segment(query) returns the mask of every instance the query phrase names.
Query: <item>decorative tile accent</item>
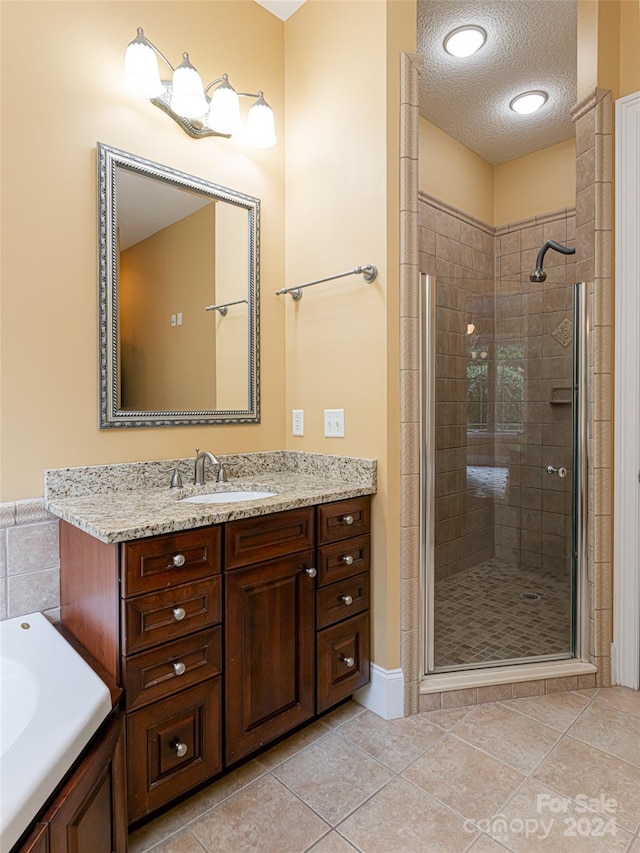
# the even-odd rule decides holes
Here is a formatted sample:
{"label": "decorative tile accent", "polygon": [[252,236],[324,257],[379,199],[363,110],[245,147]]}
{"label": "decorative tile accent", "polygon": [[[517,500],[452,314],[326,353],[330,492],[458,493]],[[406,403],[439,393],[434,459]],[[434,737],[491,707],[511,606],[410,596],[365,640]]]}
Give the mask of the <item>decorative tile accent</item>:
{"label": "decorative tile accent", "polygon": [[16,523],[16,506],[15,502],[0,503],[0,529],[12,526]]}
{"label": "decorative tile accent", "polygon": [[55,517],[45,509],[45,504],[43,498],[17,501],[15,505],[16,509],[16,525],[29,524],[44,521],[52,521]]}
{"label": "decorative tile accent", "polygon": [[569,346],[573,339],[573,324],[567,317],[552,331],[552,336],[564,347]]}

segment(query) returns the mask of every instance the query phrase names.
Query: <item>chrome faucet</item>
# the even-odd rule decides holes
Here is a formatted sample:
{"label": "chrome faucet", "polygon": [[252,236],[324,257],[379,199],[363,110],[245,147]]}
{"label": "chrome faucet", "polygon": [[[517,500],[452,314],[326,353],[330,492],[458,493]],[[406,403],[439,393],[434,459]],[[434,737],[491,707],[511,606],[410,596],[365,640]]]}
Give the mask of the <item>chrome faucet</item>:
{"label": "chrome faucet", "polygon": [[205,462],[208,459],[212,466],[216,465],[220,466],[220,462],[211,452],[207,451],[199,452],[199,448],[196,448],[196,454],[194,478],[194,485],[201,486],[205,484]]}

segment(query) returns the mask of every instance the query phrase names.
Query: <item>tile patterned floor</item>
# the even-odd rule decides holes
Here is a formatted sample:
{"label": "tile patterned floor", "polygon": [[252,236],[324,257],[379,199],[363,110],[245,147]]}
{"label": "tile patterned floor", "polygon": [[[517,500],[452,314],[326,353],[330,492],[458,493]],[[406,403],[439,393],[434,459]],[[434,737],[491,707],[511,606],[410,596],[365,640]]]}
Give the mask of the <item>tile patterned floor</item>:
{"label": "tile patterned floor", "polygon": [[352,702],[341,707],[130,835],[130,853],[355,853],[520,853],[640,853],[640,693],[616,687],[531,697],[417,715],[387,722]]}
{"label": "tile patterned floor", "polygon": [[[435,581],[435,667],[462,667],[472,664],[570,653],[570,579],[539,570],[530,570],[500,558],[492,558],[467,570]],[[536,600],[521,599],[522,592],[535,592],[542,596]]]}

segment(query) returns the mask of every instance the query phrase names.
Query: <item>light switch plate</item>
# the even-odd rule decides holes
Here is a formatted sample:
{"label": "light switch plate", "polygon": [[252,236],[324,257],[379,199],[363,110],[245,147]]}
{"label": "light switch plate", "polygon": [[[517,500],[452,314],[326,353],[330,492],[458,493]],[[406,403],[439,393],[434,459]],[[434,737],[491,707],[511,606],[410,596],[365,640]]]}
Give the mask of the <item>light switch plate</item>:
{"label": "light switch plate", "polygon": [[324,436],[337,438],[345,436],[345,432],[344,409],[324,409]]}

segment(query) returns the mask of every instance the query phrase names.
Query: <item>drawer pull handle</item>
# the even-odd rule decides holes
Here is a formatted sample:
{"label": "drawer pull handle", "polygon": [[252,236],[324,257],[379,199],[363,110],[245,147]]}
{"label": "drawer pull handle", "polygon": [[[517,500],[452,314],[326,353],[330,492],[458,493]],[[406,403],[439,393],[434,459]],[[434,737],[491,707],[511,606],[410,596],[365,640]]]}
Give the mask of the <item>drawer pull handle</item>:
{"label": "drawer pull handle", "polygon": [[342,562],[349,566],[353,564],[354,560],[353,556],[349,555],[344,555],[342,558]]}
{"label": "drawer pull handle", "polygon": [[176,621],[180,621],[184,619],[186,615],[186,610],[182,607],[177,607],[173,609],[173,615]]}
{"label": "drawer pull handle", "polygon": [[353,667],[355,662],[354,658],[349,656],[345,656],[343,655],[342,654],[341,659],[345,664],[348,667]]}
{"label": "drawer pull handle", "polygon": [[347,594],[341,596],[341,598],[344,604],[348,606],[352,605],[353,601],[353,599],[351,595]]}
{"label": "drawer pull handle", "polygon": [[182,554],[175,554],[172,561],[173,566],[178,568],[184,566],[186,562],[186,557]]}
{"label": "drawer pull handle", "polygon": [[313,567],[310,567],[305,569],[305,573],[310,577],[312,578],[316,577],[317,573],[317,569]]}
{"label": "drawer pull handle", "polygon": [[351,525],[354,523],[354,519],[352,515],[347,515],[343,517],[342,518],[342,522],[347,525]]}
{"label": "drawer pull handle", "polygon": [[186,671],[186,665],[182,662],[177,662],[173,664],[173,669],[176,676],[182,676]]}
{"label": "drawer pull handle", "polygon": [[188,745],[182,742],[177,742],[174,746],[177,756],[180,758],[184,757],[188,751]]}

